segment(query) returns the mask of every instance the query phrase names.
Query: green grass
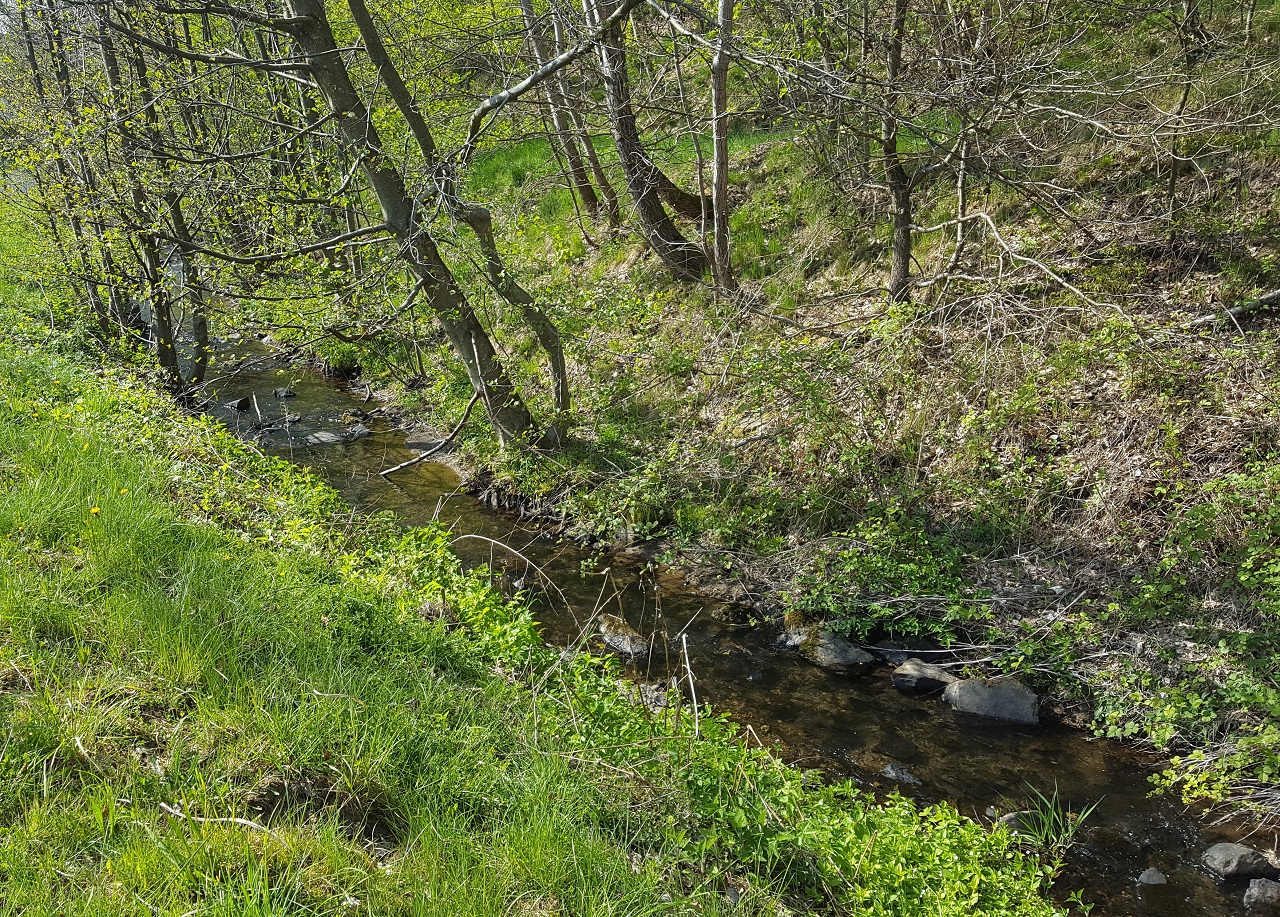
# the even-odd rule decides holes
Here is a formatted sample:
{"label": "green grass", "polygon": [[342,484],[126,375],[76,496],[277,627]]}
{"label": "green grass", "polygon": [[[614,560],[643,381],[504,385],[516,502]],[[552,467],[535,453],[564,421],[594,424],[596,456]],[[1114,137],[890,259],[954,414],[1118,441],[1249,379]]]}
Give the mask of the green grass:
{"label": "green grass", "polygon": [[[381,581],[391,573],[328,532],[333,497],[287,469],[244,466],[245,454],[208,425],[179,420],[143,391],[88,384],[60,363],[6,351],[0,358],[5,393],[0,411],[0,449],[6,482],[0,501],[0,680],[0,718],[7,728],[0,768],[2,913],[485,914],[516,911],[618,914],[653,912],[665,886],[655,865],[631,871],[626,807],[610,800],[608,782],[578,777],[571,761],[536,742],[531,697],[488,673],[464,642],[404,605],[409,596]],[[439,535],[418,555],[438,581],[456,575]],[[456,603],[499,601],[465,581],[453,591]],[[153,440],[152,455],[126,444],[134,424]],[[679,914],[692,904],[661,908]]]}

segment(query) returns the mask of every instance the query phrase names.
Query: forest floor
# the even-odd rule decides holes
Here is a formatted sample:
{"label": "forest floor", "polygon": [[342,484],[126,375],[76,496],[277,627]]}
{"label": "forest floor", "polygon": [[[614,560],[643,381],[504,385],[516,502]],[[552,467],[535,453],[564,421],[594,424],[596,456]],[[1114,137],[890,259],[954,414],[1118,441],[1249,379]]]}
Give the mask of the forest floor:
{"label": "forest floor", "polygon": [[[888,305],[881,290],[886,238],[871,195],[827,185],[797,138],[758,134],[735,138],[733,165],[735,267],[748,295],[732,299],[671,281],[634,235],[592,227],[588,245],[544,143],[532,140],[477,162],[471,194],[496,206],[517,268],[564,331],[576,396],[570,443],[556,454],[500,451],[478,423],[469,428],[462,455],[482,486],[502,489],[575,535],[604,544],[640,539],[658,546],[662,558],[703,570],[706,581],[777,616],[823,621],[862,640],[922,635],[969,648],[985,669],[1018,675],[1053,696],[1078,724],[1159,750],[1173,760],[1160,784],[1190,800],[1243,804],[1264,818],[1280,810],[1280,687],[1275,676],[1280,640],[1280,316],[1266,309],[1218,321],[1214,313],[1280,286],[1280,201],[1272,152],[1225,153],[1185,185],[1173,219],[1158,163],[1110,151],[1063,169],[1070,217],[1032,207],[995,187],[971,203],[1000,225],[1004,248],[982,233],[968,243],[959,279],[920,289],[911,303]],[[405,407],[447,430],[468,396],[456,372],[394,388]],[[546,388],[537,359],[495,305],[484,304],[529,392]],[[949,235],[921,233],[914,254],[922,277],[940,270],[953,253]],[[918,223],[942,222],[955,207],[944,188],[922,194]],[[687,184],[695,173],[687,149],[666,159]]]}
{"label": "forest floor", "polygon": [[1057,912],[1042,896],[1052,866],[1025,852],[1005,829],[980,826],[945,806],[922,808],[895,796],[877,804],[846,784],[823,785],[742,744],[730,723],[676,703],[658,715],[632,703],[610,663],[584,654],[569,661],[542,647],[527,608],[504,600],[479,576],[461,572],[441,529],[400,530],[387,517],[355,518],[335,493],[295,466],[261,456],[210,421],[181,414],[136,367],[102,363],[57,326],[69,291],[31,288],[22,281],[36,233],[10,219],[0,244],[0,676],[0,915],[473,915],[798,913],[817,910],[889,915],[1047,915]]}

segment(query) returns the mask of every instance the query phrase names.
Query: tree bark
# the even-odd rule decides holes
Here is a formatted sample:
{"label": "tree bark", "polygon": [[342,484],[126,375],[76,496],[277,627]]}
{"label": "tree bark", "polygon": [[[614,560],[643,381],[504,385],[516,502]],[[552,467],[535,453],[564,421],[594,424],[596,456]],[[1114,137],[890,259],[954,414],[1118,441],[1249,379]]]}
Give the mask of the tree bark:
{"label": "tree bark", "polygon": [[729,230],[727,109],[729,60],[727,48],[732,36],[735,0],[719,0],[717,45],[711,65],[712,132],[713,137],[712,190],[712,271],[718,285],[726,291],[733,292],[737,286],[731,263]]}
{"label": "tree bark", "polygon": [[481,247],[487,274],[494,288],[503,299],[519,308],[543,350],[547,353],[552,378],[557,416],[552,422],[549,440],[558,441],[563,437],[565,417],[571,407],[568,375],[560,334],[529,292],[522,287],[507,269],[498,249],[492,229],[492,216],[487,207],[462,200],[457,193],[455,180],[447,163],[442,161],[429,126],[390,57],[364,0],[347,0],[367,51],[392,99],[405,118],[429,168],[436,174],[437,186],[446,209],[473,231]]}
{"label": "tree bark", "polygon": [[[675,275],[683,279],[701,280],[709,264],[702,249],[685,238],[665,209],[656,176],[660,173],[645,154],[631,98],[622,23],[614,23],[603,35],[600,47],[601,64],[612,130],[630,196],[634,204],[642,232],[654,252]],[[585,0],[585,8],[596,23],[607,17],[592,6],[592,0]]]}
{"label": "tree bark", "polygon": [[433,238],[415,216],[415,202],[406,187],[403,177],[385,151],[369,111],[354,86],[327,19],[323,0],[288,0],[289,30],[307,59],[308,69],[336,120],[342,139],[359,156],[361,165],[401,252],[421,284],[434,315],[459,358],[465,364],[474,389],[485,406],[493,426],[503,444],[528,440],[534,432],[533,418],[499,360],[490,338],[442,257]]}
{"label": "tree bark", "polygon": [[[600,200],[588,176],[578,144],[567,115],[568,104],[561,92],[561,81],[556,77],[546,84],[545,93],[556,134],[556,140],[564,153],[573,185],[580,199],[592,218],[598,218],[601,208]],[[538,69],[546,64],[548,56],[531,0],[520,0],[526,29]]]}
{"label": "tree bark", "polygon": [[[891,301],[900,302],[910,299],[913,208],[913,184],[902,163],[898,148],[898,123],[894,103],[890,97],[884,118],[881,142],[886,178],[890,193],[892,212],[891,268],[888,286]],[[894,93],[902,76],[902,51],[909,0],[894,0],[894,10],[889,39],[886,81],[889,92]]]}

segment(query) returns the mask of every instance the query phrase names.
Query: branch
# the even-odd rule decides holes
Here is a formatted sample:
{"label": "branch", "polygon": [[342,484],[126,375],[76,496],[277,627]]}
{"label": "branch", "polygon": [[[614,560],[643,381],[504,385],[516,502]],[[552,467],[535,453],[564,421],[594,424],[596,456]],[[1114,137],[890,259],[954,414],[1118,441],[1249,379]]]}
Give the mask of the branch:
{"label": "branch", "polygon": [[148,37],[108,17],[103,17],[110,28],[153,50],[163,54],[195,62],[216,65],[240,66],[271,73],[291,74],[299,72],[308,72],[309,66],[303,61],[290,62],[278,61],[261,61],[224,51],[220,54],[210,54],[184,50]]}
{"label": "branch", "polygon": [[289,258],[324,250],[362,236],[392,229],[386,223],[355,230],[323,241],[284,252],[250,256],[239,256],[203,247],[193,242],[187,241],[161,233],[157,234],[159,238],[176,246],[186,253],[202,254],[215,259],[236,264],[259,264],[280,261]]}
{"label": "branch", "polygon": [[1274,290],[1251,300],[1227,309],[1202,316],[1187,323],[1186,327],[1196,327],[1226,319],[1235,320],[1246,314],[1280,303],[1280,290]]}
{"label": "branch", "polygon": [[209,3],[201,6],[191,7],[163,6],[157,7],[158,11],[177,15],[209,13],[252,23],[266,27],[287,30],[290,26],[308,24],[313,22],[312,18],[307,16],[287,18],[277,17],[225,3]]}
{"label": "branch", "polygon": [[261,831],[273,837],[276,836],[272,830],[258,823],[247,819],[236,817],[208,818],[189,815],[176,808],[161,801],[159,807],[163,812],[183,820],[201,824],[232,824]]}
{"label": "branch", "polygon": [[623,0],[622,4],[609,16],[599,24],[593,35],[555,57],[520,82],[489,97],[476,108],[471,117],[467,137],[458,154],[458,161],[463,164],[469,159],[475,143],[484,126],[485,117],[538,86],[547,78],[590,51],[609,30],[625,20],[633,9],[645,0]]}
{"label": "branch", "polygon": [[474,407],[481,397],[478,391],[472,397],[468,404],[460,421],[444,439],[429,450],[394,467],[378,472],[385,478],[393,473],[421,462],[441,451],[456,438],[469,418]]}

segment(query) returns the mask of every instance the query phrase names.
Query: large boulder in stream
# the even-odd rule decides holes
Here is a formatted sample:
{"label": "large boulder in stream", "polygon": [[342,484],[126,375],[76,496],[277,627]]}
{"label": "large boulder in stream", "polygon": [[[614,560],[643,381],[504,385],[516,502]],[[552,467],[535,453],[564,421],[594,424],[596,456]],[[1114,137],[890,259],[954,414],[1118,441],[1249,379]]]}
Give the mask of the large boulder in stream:
{"label": "large boulder in stream", "polygon": [[645,656],[649,654],[650,642],[620,617],[606,614],[601,617],[599,629],[605,644],[614,651],[627,656]]}
{"label": "large boulder in stream", "polygon": [[935,641],[925,637],[907,637],[881,640],[869,647],[870,651],[879,656],[891,665],[900,666],[910,659],[936,659],[945,653]]}
{"label": "large boulder in stream", "polygon": [[789,630],[784,636],[784,641],[787,646],[798,649],[801,655],[818,666],[845,675],[858,674],[875,665],[877,658],[847,639],[816,625],[810,625]]}
{"label": "large boulder in stream", "polygon": [[1263,853],[1243,845],[1232,843],[1220,843],[1212,846],[1203,854],[1202,861],[1207,868],[1222,879],[1275,879],[1280,873]]}
{"label": "large boulder in stream", "polygon": [[946,687],[943,696],[957,711],[1009,722],[1034,725],[1038,723],[1038,695],[1014,679],[968,679],[953,682]]}
{"label": "large boulder in stream", "polygon": [[912,658],[907,660],[893,671],[891,678],[894,687],[905,694],[914,695],[925,695],[939,692],[958,680],[944,668]]}

